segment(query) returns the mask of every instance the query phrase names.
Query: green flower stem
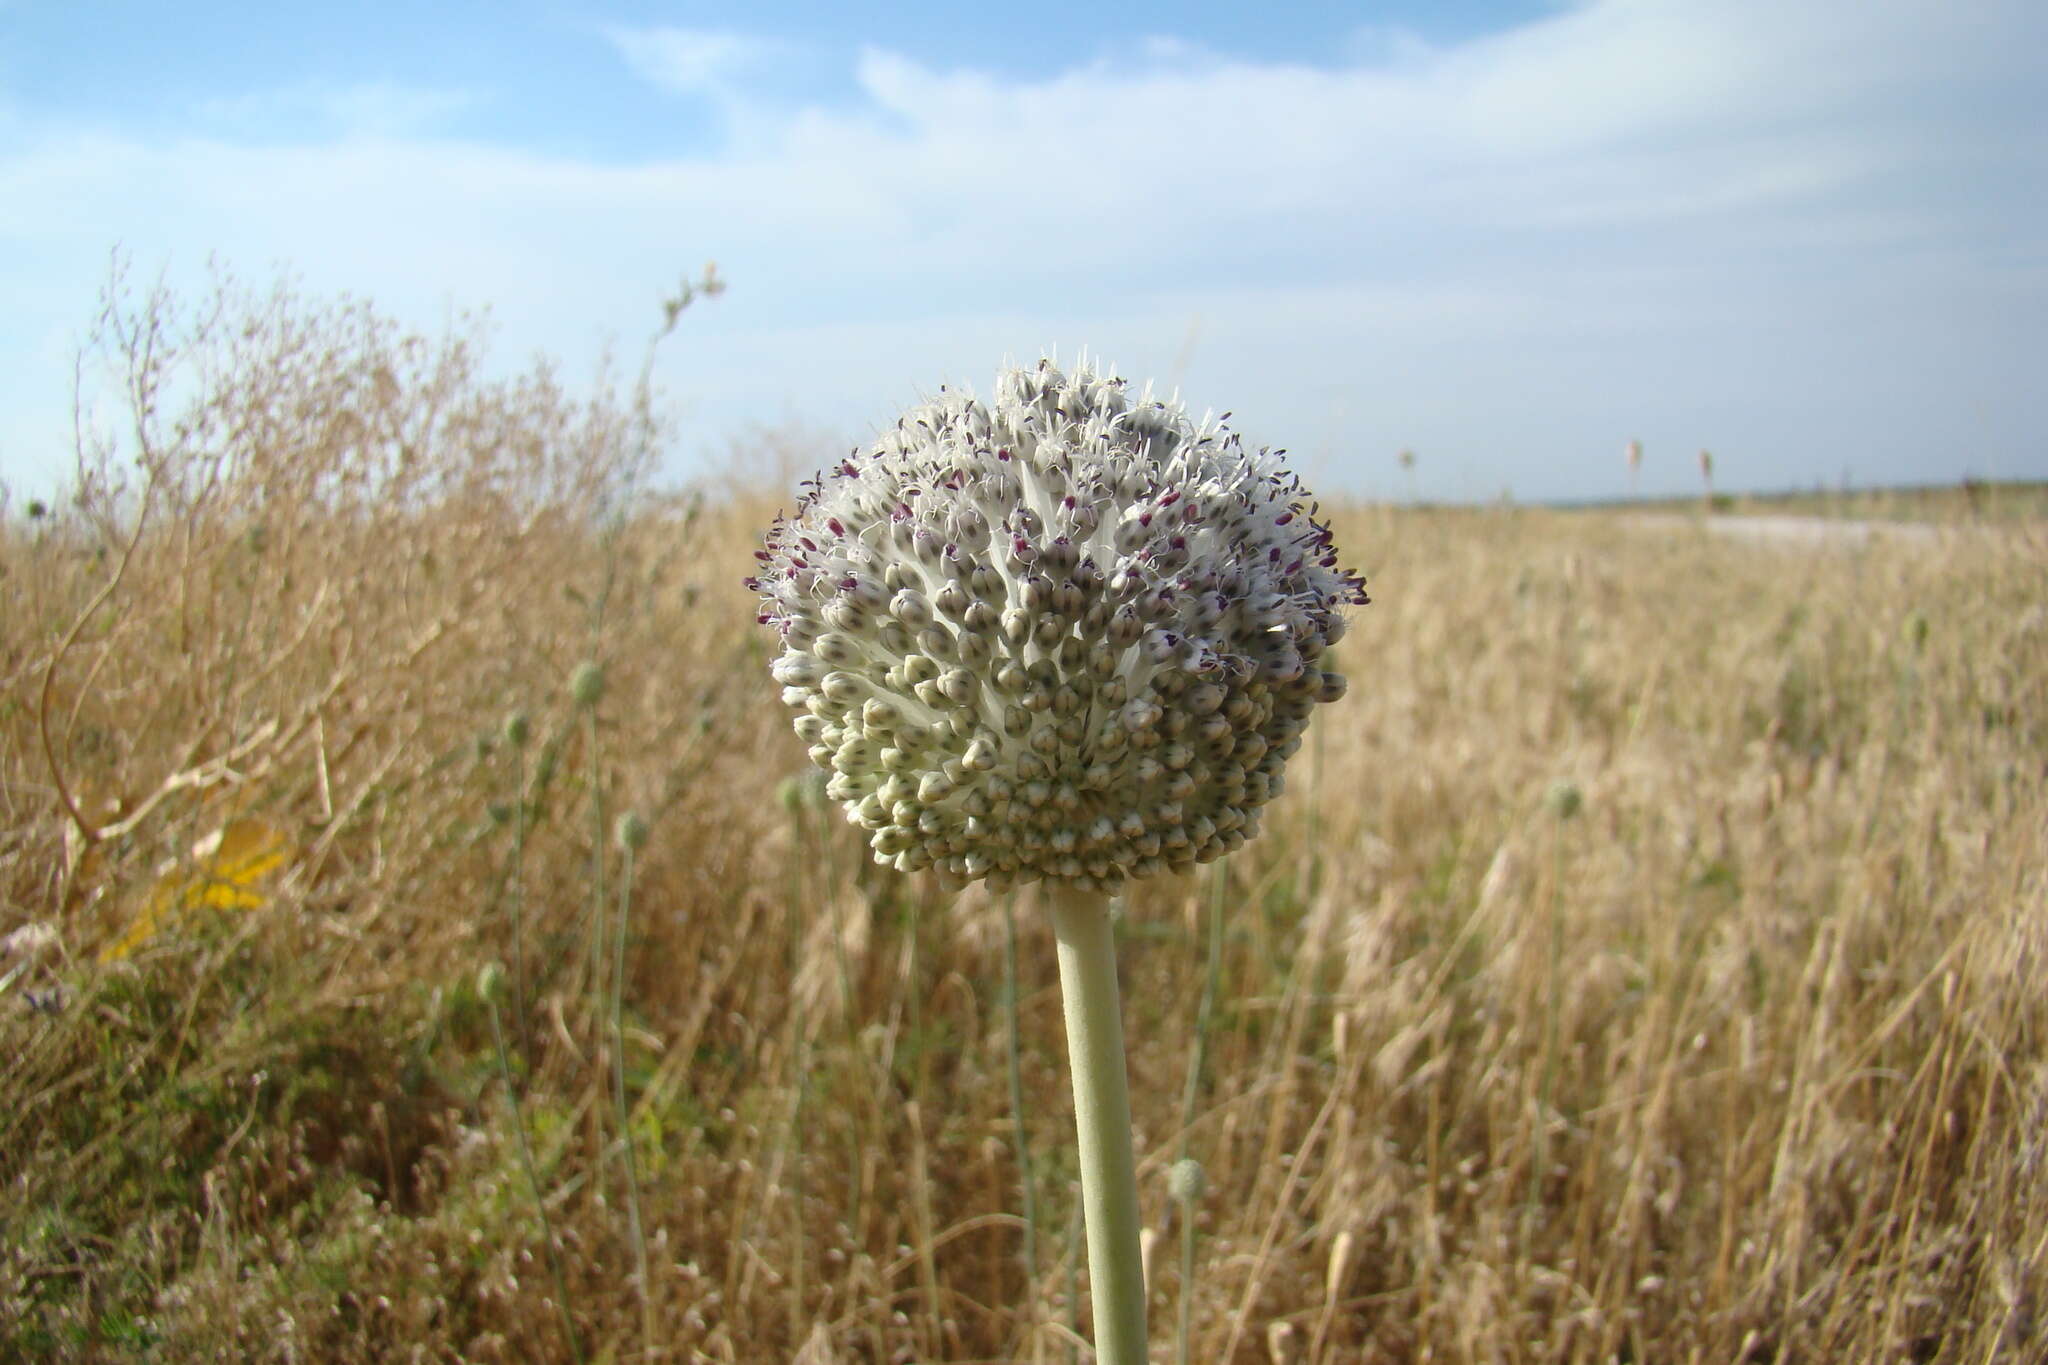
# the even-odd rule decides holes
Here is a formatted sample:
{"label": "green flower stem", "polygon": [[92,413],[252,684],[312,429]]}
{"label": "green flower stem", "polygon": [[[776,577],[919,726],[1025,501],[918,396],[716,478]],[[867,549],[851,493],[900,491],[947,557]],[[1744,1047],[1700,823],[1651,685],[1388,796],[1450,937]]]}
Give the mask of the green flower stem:
{"label": "green flower stem", "polygon": [[1181,1260],[1181,1280],[1175,1352],[1176,1365],[1189,1365],[1192,1335],[1192,1313],[1195,1279],[1195,1207],[1191,1200],[1180,1210]]}
{"label": "green flower stem", "polygon": [[1025,1120],[1025,1105],[1022,1085],[1018,1009],[1018,985],[1014,893],[1003,894],[1005,925],[1004,979],[1003,1005],[1007,1018],[1006,1057],[1016,1152],[1020,1181],[1023,1223],[1022,1256],[1025,1269],[1029,1323],[1037,1326],[1038,1296],[1037,1216],[1034,1175]]}
{"label": "green flower stem", "polygon": [[631,840],[621,838],[623,867],[620,889],[609,1009],[611,1072],[615,1118],[627,1176],[629,1227],[634,1254],[644,1356],[654,1358],[656,1351],[653,1291],[646,1249],[632,1120],[625,1088],[626,1057],[623,1030],[623,992],[625,981],[625,963],[636,852]]}
{"label": "green flower stem", "polygon": [[1143,1365],[1146,1361],[1146,1298],[1140,1250],[1138,1205],[1113,936],[1108,898],[1100,893],[1057,888],[1050,892],[1074,1092],[1097,1360],[1102,1365]]}
{"label": "green flower stem", "polygon": [[506,1042],[495,995],[484,990],[501,1079],[505,1086],[522,1164],[535,1205],[543,1235],[543,1246],[555,1292],[556,1304],[572,1358],[580,1365],[585,1361],[570,1305],[569,1295],[544,1194],[528,1136],[518,1093],[513,1081]]}

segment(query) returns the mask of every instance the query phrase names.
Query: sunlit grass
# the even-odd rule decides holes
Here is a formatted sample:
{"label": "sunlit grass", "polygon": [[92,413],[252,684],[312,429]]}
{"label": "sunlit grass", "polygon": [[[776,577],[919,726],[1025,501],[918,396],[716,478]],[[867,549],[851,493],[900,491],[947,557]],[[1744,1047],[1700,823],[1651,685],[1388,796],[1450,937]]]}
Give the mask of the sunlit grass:
{"label": "sunlit grass", "polygon": [[[639,494],[644,409],[573,400],[546,376],[486,383],[475,343],[408,340],[363,313],[261,299],[195,340],[173,325],[151,354],[213,363],[142,387],[154,493],[125,433],[86,467],[85,501],[0,528],[0,982],[0,1359],[570,1360],[634,1357],[653,1339],[675,1360],[1067,1360],[1075,1173],[1052,940],[1018,903],[1015,1090],[1005,995],[1006,903],[868,866],[859,832],[809,801],[741,579],[771,493]],[[1154,1340],[1177,1338],[1185,1273],[1168,1169],[1199,1160],[1188,1356],[1195,1361],[2031,1361],[2048,1273],[2048,585],[2038,521],[1907,545],[1765,546],[1589,513],[1354,508],[1336,527],[1377,598],[1337,653],[1353,681],[1258,840],[1222,864],[1220,937],[1204,879],[1138,887],[1120,934],[1144,1220],[1169,1235],[1151,1287]],[[109,355],[136,356],[152,312],[113,313]],[[604,665],[603,706],[582,712],[566,681],[585,659]],[[630,875],[605,815],[646,817]],[[239,851],[290,847],[292,856],[241,883]],[[1027,1263],[1020,1159],[1029,1152],[1036,1256]],[[644,1236],[630,1230],[627,1139]],[[487,962],[523,979],[479,992]]]}

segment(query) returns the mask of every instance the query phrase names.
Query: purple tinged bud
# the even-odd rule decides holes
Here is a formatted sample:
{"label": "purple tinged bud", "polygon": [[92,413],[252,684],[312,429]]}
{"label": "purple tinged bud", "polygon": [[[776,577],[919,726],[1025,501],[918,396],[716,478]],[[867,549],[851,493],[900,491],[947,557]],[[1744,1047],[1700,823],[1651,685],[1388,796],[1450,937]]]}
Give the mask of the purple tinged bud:
{"label": "purple tinged bud", "polygon": [[1144,651],[1149,660],[1156,665],[1162,665],[1173,661],[1180,652],[1182,637],[1170,630],[1154,629],[1146,634],[1144,640]]}

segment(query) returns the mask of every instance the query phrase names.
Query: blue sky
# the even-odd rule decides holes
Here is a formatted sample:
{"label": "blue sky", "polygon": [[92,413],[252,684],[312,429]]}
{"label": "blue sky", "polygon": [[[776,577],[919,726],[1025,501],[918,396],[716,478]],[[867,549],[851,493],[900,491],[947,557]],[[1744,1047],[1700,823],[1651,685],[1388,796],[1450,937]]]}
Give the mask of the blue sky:
{"label": "blue sky", "polygon": [[1100,14],[1032,6],[761,6],[370,3],[330,8],[0,2],[0,476],[23,491],[50,489],[68,464],[73,353],[117,245],[144,272],[197,292],[211,253],[256,282],[289,268],[312,293],[365,295],[405,322],[432,330],[455,309],[490,307],[505,367],[542,352],[587,375],[607,342],[636,347],[676,278],[715,258],[731,291],[687,319],[662,350],[658,379],[684,418],[673,474],[719,468],[754,427],[797,423],[824,445],[854,443],[941,381],[986,388],[999,361],[1089,348],[1134,378],[1178,383],[1192,407],[1231,408],[1248,439],[1292,449],[1320,487],[1406,496],[1396,454],[1414,448],[1421,492],[1452,498],[1600,496],[1625,490],[1624,443],[1645,442],[1644,491],[1686,491],[1708,446],[1724,488],[2048,478],[2048,12],[2035,0],[1638,0],[1366,6],[1128,5]]}

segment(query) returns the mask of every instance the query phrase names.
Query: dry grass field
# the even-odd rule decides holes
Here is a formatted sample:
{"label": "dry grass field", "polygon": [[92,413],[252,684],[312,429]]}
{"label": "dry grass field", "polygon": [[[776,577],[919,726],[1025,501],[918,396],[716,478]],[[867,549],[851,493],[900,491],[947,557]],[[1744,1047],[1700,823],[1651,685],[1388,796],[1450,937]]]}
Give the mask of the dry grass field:
{"label": "dry grass field", "polygon": [[[230,293],[200,309],[116,292],[97,342],[126,403],[85,446],[76,500],[5,509],[0,545],[0,1360],[1070,1362],[1085,1296],[1054,946],[1034,904],[882,871],[804,771],[741,580],[779,489],[648,490],[645,402],[574,397],[545,374],[490,380],[474,339],[408,339],[362,308]],[[1141,1182],[1150,1227],[1153,1358],[1205,1362],[2041,1362],[2048,1351],[2048,546],[2039,521],[1955,526],[1927,544],[1762,545],[1600,513],[1350,508],[1337,540],[1374,592],[1339,651],[1350,695],[1320,715],[1258,840],[1192,879],[1141,883],[1119,929]],[[1173,1205],[1165,1172],[1182,1155],[1204,1166],[1201,1197]],[[613,837],[627,811],[646,822],[637,850]]]}

